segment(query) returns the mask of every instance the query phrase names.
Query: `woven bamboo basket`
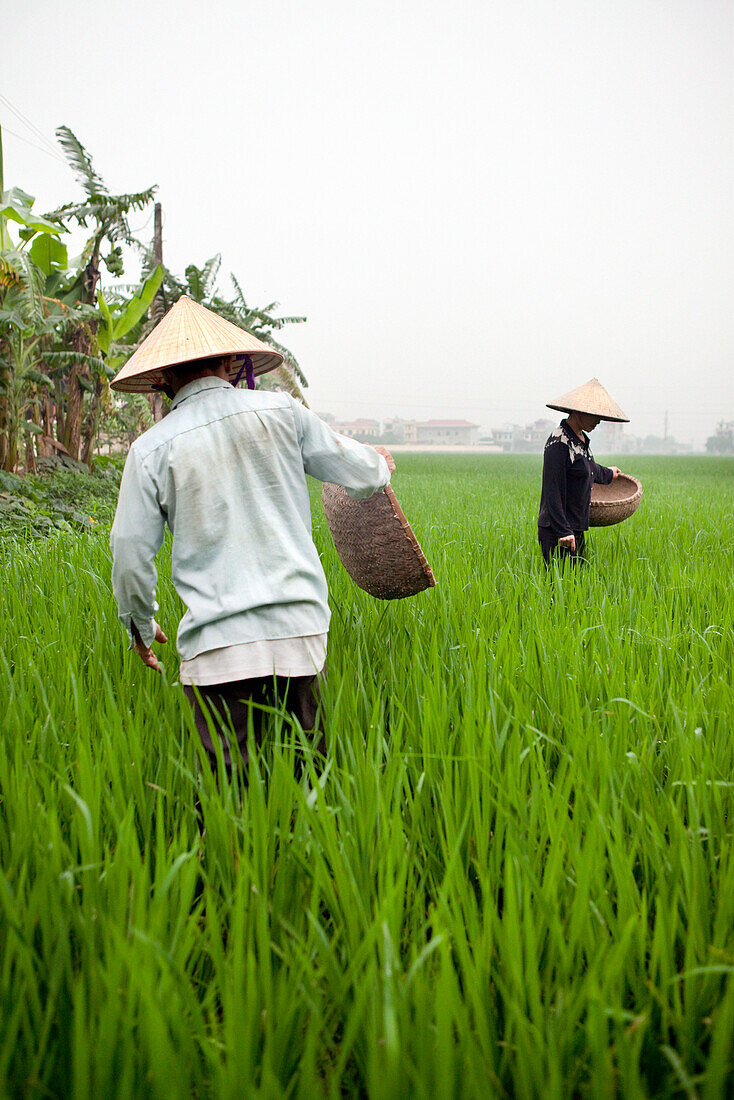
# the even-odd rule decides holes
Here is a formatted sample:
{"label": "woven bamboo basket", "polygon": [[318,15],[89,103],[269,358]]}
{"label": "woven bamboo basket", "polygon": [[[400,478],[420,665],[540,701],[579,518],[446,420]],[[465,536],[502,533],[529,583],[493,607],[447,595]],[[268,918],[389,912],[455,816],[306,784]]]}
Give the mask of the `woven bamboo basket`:
{"label": "woven bamboo basket", "polygon": [[613,525],[629,518],[636,510],[639,505],[643,491],[641,482],[632,476],[623,474],[608,484],[595,483],[592,487],[589,524],[594,527]]}
{"label": "woven bamboo basket", "polygon": [[322,492],[323,506],[337,552],[348,574],[359,587],[376,598],[388,600],[411,596],[435,585],[435,578],[416,538],[390,486],[366,499],[354,501],[341,486],[325,483]]}

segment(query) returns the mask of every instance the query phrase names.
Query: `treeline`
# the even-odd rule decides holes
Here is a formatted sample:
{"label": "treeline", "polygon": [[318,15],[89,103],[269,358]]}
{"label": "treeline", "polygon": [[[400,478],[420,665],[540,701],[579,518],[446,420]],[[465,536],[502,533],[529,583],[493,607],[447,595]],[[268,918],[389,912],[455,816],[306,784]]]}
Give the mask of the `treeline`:
{"label": "treeline", "polygon": [[734,454],[734,421],[719,421],[715,434],[709,437],[706,442],[706,449],[709,454],[730,455]]}
{"label": "treeline", "polygon": [[[300,398],[307,383],[293,355],[274,338],[285,324],[302,322],[304,317],[276,317],[277,302],[258,309],[249,306],[234,274],[230,297],[223,296],[216,285],[221,262],[218,254],[199,267],[191,263],[179,277],[156,259],[153,243],[138,240],[130,230],[129,217],[153,205],[156,186],[134,193],[112,194],[94,167],[91,157],[68,127],[59,127],[56,135],[84,194],[82,200],[69,202],[42,216],[34,211],[35,197],[18,187],[4,190],[0,131],[0,470],[36,472],[38,460],[61,456],[90,465],[100,439],[111,446],[129,441],[163,414],[163,398],[112,393],[109,383],[127,357],[182,294],[186,294],[283,352],[283,367],[258,381],[259,385],[286,389]],[[141,282],[135,285],[118,282],[103,292],[100,283],[103,271],[120,281],[124,275],[123,245],[132,248],[141,261]],[[80,256],[70,258],[66,241],[71,231],[80,229],[88,235]]]}

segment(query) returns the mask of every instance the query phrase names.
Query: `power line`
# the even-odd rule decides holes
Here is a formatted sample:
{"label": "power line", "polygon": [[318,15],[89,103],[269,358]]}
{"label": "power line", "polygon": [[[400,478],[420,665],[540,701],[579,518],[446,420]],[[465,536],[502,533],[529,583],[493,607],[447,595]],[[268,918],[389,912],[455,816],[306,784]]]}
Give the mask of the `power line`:
{"label": "power line", "polygon": [[42,130],[38,127],[13,104],[6,95],[0,92],[0,98],[16,116],[22,122],[39,138],[52,148],[54,148],[53,144]]}
{"label": "power line", "polygon": [[154,215],[151,213],[148,217],[146,221],[140,227],[134,228],[131,227],[131,232],[135,234],[141,233],[145,229],[149,226],[152,219]]}
{"label": "power line", "polygon": [[3,133],[14,137],[24,143],[53,158],[58,160],[62,163],[65,163],[61,157],[45,148],[33,142],[10,129],[3,123]]}
{"label": "power line", "polygon": [[22,123],[40,140],[46,145],[49,151],[63,163],[65,163],[54,145],[40,128],[38,127],[19,110],[4,94],[0,92],[0,102],[4,103],[13,113],[18,119]]}
{"label": "power line", "polygon": [[[428,408],[465,409],[469,407],[482,411],[488,411],[496,413],[511,410],[519,411],[527,406],[516,403],[507,402],[485,403],[478,403],[470,398],[461,402],[446,402],[439,399],[427,402],[417,402],[409,398],[394,400],[375,398],[371,400],[362,400],[345,397],[336,399],[324,398],[320,404],[333,404],[357,406],[367,408],[373,408],[377,406],[394,408],[401,407]],[[720,415],[720,409],[693,410],[687,409],[669,409],[670,413],[680,416],[707,417]],[[659,416],[659,409],[650,409],[636,410],[636,415]]]}

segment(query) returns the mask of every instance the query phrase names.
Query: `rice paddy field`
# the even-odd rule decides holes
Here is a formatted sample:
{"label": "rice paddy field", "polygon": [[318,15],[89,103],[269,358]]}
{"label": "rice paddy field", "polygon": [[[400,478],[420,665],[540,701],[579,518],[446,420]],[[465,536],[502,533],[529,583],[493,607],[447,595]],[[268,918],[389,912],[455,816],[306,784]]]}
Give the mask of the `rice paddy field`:
{"label": "rice paddy field", "polygon": [[[244,793],[199,773],[196,733],[179,685],[172,642],[158,676],[129,654],[112,603],[106,531],[0,544],[0,789],[0,1096],[37,1098],[469,1098],[682,1097],[712,1100],[734,1095],[734,459],[628,458],[617,462],[644,482],[643,504],[626,524],[591,532],[589,562],[581,572],[544,572],[535,538],[540,457],[403,455],[392,483],[439,580],[437,588],[410,600],[381,604],[355,588],[338,563],[314,486],[314,531],[329,581],[333,613],[325,694],[329,749],[325,770],[313,768],[306,738],[276,712]],[[158,619],[171,638],[180,612],[163,547]],[[199,794],[206,831],[201,837],[193,805]],[[294,754],[306,757],[304,777],[294,780]]]}

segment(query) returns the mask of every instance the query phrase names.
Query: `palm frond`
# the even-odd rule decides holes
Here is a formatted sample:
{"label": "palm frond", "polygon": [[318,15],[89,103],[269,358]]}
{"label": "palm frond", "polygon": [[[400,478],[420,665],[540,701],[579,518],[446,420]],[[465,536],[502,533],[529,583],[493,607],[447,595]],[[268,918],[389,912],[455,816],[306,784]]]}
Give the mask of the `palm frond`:
{"label": "palm frond", "polygon": [[133,407],[139,414],[141,420],[146,428],[152,427],[154,422],[150,404],[146,395],[138,393],[131,393],[125,395],[126,404]]}
{"label": "palm frond", "polygon": [[34,327],[40,325],[44,319],[43,296],[45,285],[45,275],[32,261],[27,252],[14,250],[5,250],[2,255],[5,262],[10,268],[16,272],[18,278],[6,297],[13,296],[30,326]]}
{"label": "palm frond", "polygon": [[185,276],[188,292],[192,299],[197,302],[201,302],[203,297],[203,282],[201,269],[190,263],[185,270]]}
{"label": "palm frond", "polygon": [[284,356],[284,365],[290,369],[304,388],[308,388],[308,382],[297,360],[290,350],[285,347],[271,337],[265,340]]}
{"label": "palm frond", "polygon": [[144,191],[111,196],[104,192],[91,192],[86,201],[66,203],[49,213],[48,217],[59,219],[72,219],[85,228],[90,220],[106,225],[112,226],[123,221],[130,212],[138,212],[146,208],[152,200],[157,189],[155,185]]}
{"label": "palm frond", "polygon": [[201,303],[211,299],[214,306],[215,295],[214,291],[216,280],[221,264],[221,254],[215,254],[200,268],[193,264],[189,265],[185,271],[186,282],[192,298],[196,301]]}
{"label": "palm frond", "polygon": [[105,377],[106,372],[106,365],[104,360],[99,357],[70,349],[68,350],[48,350],[44,352],[44,361],[51,372],[66,367],[83,364]]}
{"label": "palm frond", "polygon": [[280,384],[280,388],[298,400],[305,405],[306,401],[298,380],[290,370],[283,364],[275,369],[272,373],[277,379]]}
{"label": "palm frond", "polygon": [[230,279],[235,289],[235,302],[244,310],[249,312],[249,308],[247,305],[240,283],[233,273],[230,273]]}
{"label": "palm frond", "polygon": [[103,181],[92,165],[91,157],[69,127],[61,125],[56,131],[56,135],[70,165],[82,187],[89,196],[107,194],[107,190]]}
{"label": "palm frond", "polygon": [[249,312],[250,323],[254,324],[256,323],[271,329],[281,330],[287,324],[302,323],[306,321],[306,316],[291,316],[278,318],[271,315],[271,307],[266,307],[266,309],[254,309]]}
{"label": "palm frond", "polygon": [[217,253],[208,260],[207,260],[202,271],[202,275],[207,297],[212,297],[214,292],[214,288],[221,265],[221,254]]}

